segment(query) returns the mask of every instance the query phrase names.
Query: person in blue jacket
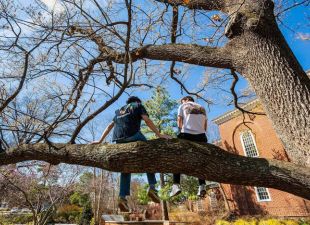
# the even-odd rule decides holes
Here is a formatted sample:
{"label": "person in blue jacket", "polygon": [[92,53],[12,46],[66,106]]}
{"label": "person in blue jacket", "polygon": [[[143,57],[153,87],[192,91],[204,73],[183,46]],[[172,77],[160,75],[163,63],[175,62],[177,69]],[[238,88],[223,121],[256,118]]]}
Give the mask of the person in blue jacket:
{"label": "person in blue jacket", "polygon": [[[167,135],[160,133],[152,121],[149,117],[147,112],[140,99],[135,96],[130,96],[126,102],[126,105],[115,111],[115,115],[112,122],[110,123],[104,131],[99,141],[92,142],[91,144],[97,144],[102,142],[113,128],[113,141],[117,143],[126,143],[138,141],[147,141],[146,137],[141,133],[141,120],[144,120],[147,126],[155,133],[157,137],[167,139],[171,139],[171,137]],[[129,208],[127,202],[126,196],[130,195],[130,189],[131,173],[121,173],[120,184],[120,189],[118,205],[121,211],[128,212]],[[160,200],[158,196],[158,192],[155,187],[156,182],[155,173],[147,173],[147,176],[149,185],[148,196],[155,202],[159,204]]]}

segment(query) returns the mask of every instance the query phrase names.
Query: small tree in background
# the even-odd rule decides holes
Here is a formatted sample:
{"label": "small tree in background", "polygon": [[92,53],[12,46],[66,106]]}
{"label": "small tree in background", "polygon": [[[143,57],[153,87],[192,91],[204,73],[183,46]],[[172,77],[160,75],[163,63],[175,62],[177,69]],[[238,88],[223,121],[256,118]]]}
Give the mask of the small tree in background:
{"label": "small tree in background", "polygon": [[83,209],[81,219],[79,225],[90,225],[92,217],[93,217],[93,213],[91,205],[91,201],[88,201],[83,207]]}
{"label": "small tree in background", "polygon": [[[176,120],[177,116],[176,112],[177,106],[177,101],[171,99],[166,89],[161,87],[157,87],[153,92],[151,99],[145,102],[145,106],[150,117],[159,130],[159,131],[172,136],[176,136],[177,125]],[[166,201],[162,199],[161,206],[162,204],[163,220],[169,220],[168,210]],[[147,127],[143,125],[142,132],[150,139],[156,138],[155,134]],[[165,175],[160,173],[160,185],[163,190],[165,186]]]}
{"label": "small tree in background", "polygon": [[[172,100],[165,88],[157,87],[153,92],[151,99],[147,100],[144,105],[148,112],[150,117],[159,130],[159,131],[172,136],[176,136],[177,126],[176,120],[177,116],[177,110],[178,104],[176,100]],[[147,139],[152,139],[156,138],[154,133],[146,126],[142,126],[142,132],[149,138]]]}

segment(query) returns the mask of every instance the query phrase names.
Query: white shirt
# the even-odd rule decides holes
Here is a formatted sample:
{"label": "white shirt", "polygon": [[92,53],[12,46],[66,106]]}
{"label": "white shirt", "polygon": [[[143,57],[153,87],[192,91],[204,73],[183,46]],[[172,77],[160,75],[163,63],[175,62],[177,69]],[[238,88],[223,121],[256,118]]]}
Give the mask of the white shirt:
{"label": "white shirt", "polygon": [[183,119],[183,127],[181,128],[181,132],[184,133],[197,134],[201,134],[206,132],[205,128],[205,124],[207,119],[206,111],[204,107],[203,108],[200,104],[193,102],[186,102],[181,105],[178,110],[178,116],[181,116]]}

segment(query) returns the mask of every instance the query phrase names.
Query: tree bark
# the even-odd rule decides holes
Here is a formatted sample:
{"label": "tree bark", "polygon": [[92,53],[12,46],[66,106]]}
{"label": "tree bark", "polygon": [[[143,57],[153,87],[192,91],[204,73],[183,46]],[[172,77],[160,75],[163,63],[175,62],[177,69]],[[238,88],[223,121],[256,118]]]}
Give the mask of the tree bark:
{"label": "tree bark", "polygon": [[[268,0],[264,0],[265,4],[256,6],[252,11],[257,11],[257,14],[246,11],[240,10],[238,18],[232,26],[236,27],[230,33],[232,39],[229,44],[239,52],[237,60],[243,62],[238,69],[248,80],[262,103],[268,116],[271,120],[277,134],[284,144],[286,152],[294,162],[303,165],[310,166],[310,80],[304,71],[288,45],[277,25],[273,12],[273,4]],[[238,33],[242,30],[241,34]]]}
{"label": "tree bark", "polygon": [[56,144],[52,146],[45,144],[24,145],[14,148],[9,149],[6,153],[0,153],[0,166],[28,160],[42,160],[54,164],[64,163],[88,166],[93,166],[111,171],[131,173],[151,172],[172,173],[181,173],[207,180],[233,184],[268,187],[277,189],[288,192],[310,200],[310,168],[287,162],[269,159],[246,157],[229,153],[212,144],[204,144],[175,139],[170,141],[157,139],[145,142],[136,142],[124,144],[96,145],[88,145]]}
{"label": "tree bark", "polygon": [[263,105],[268,116],[271,120],[277,134],[284,144],[286,152],[293,161],[303,165],[310,166],[310,81],[296,60],[293,60],[294,55],[283,46],[276,45],[270,40],[262,40],[263,38],[255,35],[245,38],[250,45],[250,50],[247,55],[247,60],[256,60],[257,64],[246,67],[246,76],[251,84]]}

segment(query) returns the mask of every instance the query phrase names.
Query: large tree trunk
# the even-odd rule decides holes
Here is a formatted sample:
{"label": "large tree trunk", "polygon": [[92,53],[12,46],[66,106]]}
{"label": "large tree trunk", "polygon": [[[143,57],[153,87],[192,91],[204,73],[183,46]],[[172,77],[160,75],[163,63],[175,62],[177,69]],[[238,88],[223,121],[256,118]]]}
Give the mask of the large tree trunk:
{"label": "large tree trunk", "polygon": [[229,44],[231,48],[236,50],[235,62],[238,62],[237,70],[247,78],[261,101],[279,137],[282,141],[289,156],[295,162],[304,165],[310,166],[310,80],[295,57],[284,38],[276,23],[273,11],[273,3],[269,0],[255,1],[255,3],[252,1],[243,1],[244,5],[239,10],[232,18],[226,33],[231,39]]}
{"label": "large tree trunk", "polygon": [[295,162],[304,165],[310,166],[310,81],[296,59],[276,26],[269,27],[273,34],[266,37],[262,35],[246,34],[244,40],[248,43],[249,49],[247,55],[247,59],[253,63],[247,63],[246,75],[258,96],[265,107],[268,116],[271,120],[278,135],[282,141],[289,156]]}
{"label": "large tree trunk", "polygon": [[27,160],[42,160],[53,164],[64,163],[92,166],[117,172],[136,173],[146,172],[177,173],[185,174],[207,180],[233,184],[269,187],[292,193],[305,198],[310,199],[310,168],[287,162],[275,160],[259,158],[253,158],[235,155],[223,150],[218,147],[211,144],[206,144],[196,143],[184,140],[153,140],[146,142],[136,142],[124,144],[104,145],[84,145],[56,144],[52,146],[44,144],[25,145],[11,149],[5,153],[0,153],[0,166],[19,162]]}
{"label": "large tree trunk", "polygon": [[277,46],[275,40],[267,39],[257,35],[250,35],[245,38],[250,47],[247,55],[247,59],[252,61],[256,60],[256,64],[248,64],[246,71],[246,76],[249,80],[256,93],[259,97],[264,106],[268,116],[271,120],[278,136],[282,141],[289,156],[294,162],[305,165],[310,166],[310,82],[305,73],[295,59],[294,56],[285,45],[284,41],[278,40]]}

